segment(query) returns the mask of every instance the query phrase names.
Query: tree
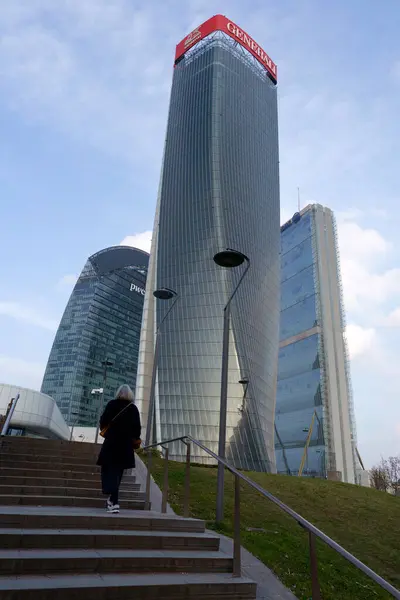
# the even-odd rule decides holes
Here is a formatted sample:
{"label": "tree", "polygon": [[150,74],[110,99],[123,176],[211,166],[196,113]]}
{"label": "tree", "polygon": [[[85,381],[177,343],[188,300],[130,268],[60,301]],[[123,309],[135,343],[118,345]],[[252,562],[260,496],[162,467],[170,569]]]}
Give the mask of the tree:
{"label": "tree", "polygon": [[394,456],[388,458],[387,463],[387,470],[389,478],[391,488],[394,494],[396,495],[400,494],[400,455],[396,457]]}
{"label": "tree", "polygon": [[400,495],[400,455],[398,456],[392,456],[387,459],[382,458],[380,463],[372,468],[370,472],[371,486],[382,491],[389,491],[396,495]]}
{"label": "tree", "polygon": [[372,467],[370,473],[371,487],[381,491],[388,491],[389,486],[389,482],[387,473],[385,468],[380,465]]}

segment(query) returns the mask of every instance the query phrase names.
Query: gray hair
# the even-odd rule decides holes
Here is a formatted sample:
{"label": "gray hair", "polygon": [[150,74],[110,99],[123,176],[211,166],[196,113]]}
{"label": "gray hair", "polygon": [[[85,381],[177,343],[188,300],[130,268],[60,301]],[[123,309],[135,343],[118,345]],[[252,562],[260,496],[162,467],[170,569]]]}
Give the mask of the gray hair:
{"label": "gray hair", "polygon": [[131,389],[129,385],[125,384],[122,384],[118,389],[116,393],[116,399],[122,399],[130,401],[134,401],[135,397],[133,390]]}

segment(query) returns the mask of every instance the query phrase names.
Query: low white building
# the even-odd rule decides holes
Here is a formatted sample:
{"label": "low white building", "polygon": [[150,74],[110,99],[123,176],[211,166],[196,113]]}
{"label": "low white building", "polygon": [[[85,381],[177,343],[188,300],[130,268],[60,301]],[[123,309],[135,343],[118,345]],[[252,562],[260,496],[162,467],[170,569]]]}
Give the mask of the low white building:
{"label": "low white building", "polygon": [[371,487],[370,472],[367,470],[357,469],[356,474],[356,483],[361,486],[367,487]]}
{"label": "low white building", "polygon": [[[96,431],[96,427],[84,427],[77,425],[69,428],[71,433],[71,438],[73,441],[91,443],[95,442]],[[97,443],[102,444],[104,440],[99,434],[98,437]]]}
{"label": "low white building", "polygon": [[14,435],[21,435],[31,437],[39,437],[51,439],[70,439],[70,430],[63,417],[54,399],[47,395],[31,389],[0,383],[0,415],[5,415],[11,399],[16,397],[19,392],[20,396],[11,420],[9,434]]}

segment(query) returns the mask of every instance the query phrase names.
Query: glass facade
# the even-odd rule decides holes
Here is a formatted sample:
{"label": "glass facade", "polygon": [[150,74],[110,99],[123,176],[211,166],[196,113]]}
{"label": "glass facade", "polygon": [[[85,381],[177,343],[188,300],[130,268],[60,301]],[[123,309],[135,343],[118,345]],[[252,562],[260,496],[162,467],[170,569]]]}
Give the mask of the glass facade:
{"label": "glass facade", "polygon": [[[138,351],[149,254],[131,247],[117,246],[100,251],[89,258],[74,288],[57,331],[46,369],[41,390],[55,399],[65,419],[70,425],[95,426],[101,404],[109,401],[119,384],[127,383],[134,389],[136,382]],[[92,394],[92,389],[104,388],[104,398],[100,393]],[[103,364],[106,360],[110,362],[105,372]]]}
{"label": "glass facade", "polygon": [[[228,460],[240,468],[267,471],[274,470],[274,410],[276,386],[279,320],[279,200],[277,90],[262,68],[229,38],[221,33],[208,38],[187,54],[174,70],[164,158],[152,251],[156,257],[153,287],[169,287],[176,291],[179,298],[162,327],[156,396],[156,437],[163,440],[189,433],[217,453],[218,447],[223,321],[224,307],[243,273],[244,265],[230,270],[219,267],[213,261],[214,254],[226,248],[235,248],[250,258],[250,268],[232,304],[229,350],[227,433],[226,453]],[[160,325],[170,305],[158,301],[154,310],[156,324]],[[185,448],[179,443],[171,446],[170,455],[178,461],[184,458]],[[194,460],[205,463],[209,460],[194,447]]]}
{"label": "glass facade", "polygon": [[[352,481],[354,474],[351,455],[351,446],[355,439],[351,401],[350,379],[344,336],[343,306],[340,290],[340,278],[333,216],[331,211],[319,205],[313,205],[306,208],[281,227],[281,310],[275,426],[275,448],[278,473],[298,475],[304,455],[303,475],[308,476],[326,477],[339,469],[344,481]],[[305,448],[310,428],[312,432],[307,452]]]}
{"label": "glass facade", "polygon": [[[275,447],[278,473],[297,475],[299,470],[314,410],[320,419],[315,421],[303,473],[304,475],[325,476],[324,439],[322,422],[321,373],[319,355],[320,342],[318,333],[312,333],[318,324],[316,299],[315,270],[312,242],[312,214],[310,210],[296,222],[292,222],[290,227],[282,226],[281,239],[281,296],[280,347],[278,361],[278,376],[275,423],[276,432]],[[284,342],[298,336],[302,338],[287,344]]]}

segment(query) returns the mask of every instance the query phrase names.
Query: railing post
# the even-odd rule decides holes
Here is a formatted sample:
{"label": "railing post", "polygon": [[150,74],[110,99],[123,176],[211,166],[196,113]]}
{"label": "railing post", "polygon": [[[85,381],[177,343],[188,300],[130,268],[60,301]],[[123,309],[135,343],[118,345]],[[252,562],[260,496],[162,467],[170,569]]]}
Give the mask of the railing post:
{"label": "railing post", "polygon": [[169,483],[168,478],[168,468],[169,452],[169,448],[167,447],[163,447],[165,451],[165,455],[164,476],[164,482],[162,496],[162,508],[161,512],[165,513],[167,512],[168,490]]}
{"label": "railing post", "polygon": [[241,577],[241,550],[240,527],[240,480],[239,476],[235,474],[235,481],[234,504],[234,537],[233,560],[233,577]]}
{"label": "railing post", "polygon": [[151,507],[150,500],[151,478],[152,456],[152,451],[151,449],[147,451],[148,460],[147,461],[147,468],[146,483],[145,510],[150,510],[150,505]]}
{"label": "railing post", "polygon": [[1,431],[1,436],[6,436],[9,427],[18,401],[20,397],[20,396],[19,392],[12,400],[9,406],[8,415],[6,412],[6,418],[3,427]]}
{"label": "railing post", "polygon": [[318,577],[318,570],[316,548],[315,535],[309,530],[309,538],[310,560],[311,573],[312,593],[312,600],[321,600],[321,595],[319,582]]}
{"label": "railing post", "polygon": [[189,511],[190,495],[190,467],[191,451],[191,447],[190,443],[185,442],[187,448],[186,453],[186,458],[185,481],[184,505],[184,517],[187,518],[189,517],[190,509]]}

